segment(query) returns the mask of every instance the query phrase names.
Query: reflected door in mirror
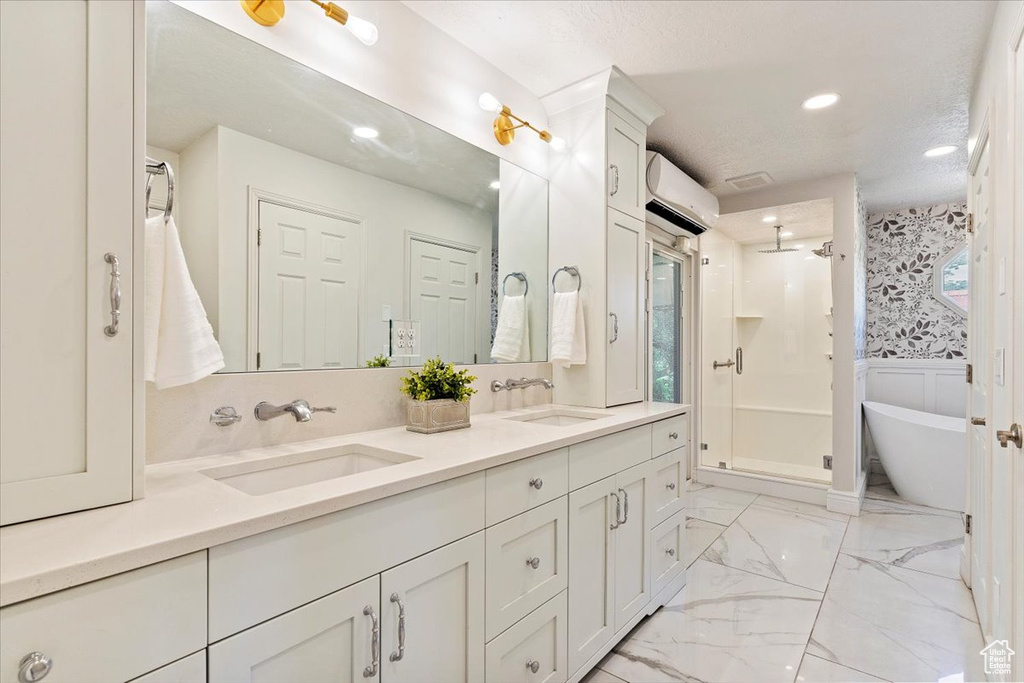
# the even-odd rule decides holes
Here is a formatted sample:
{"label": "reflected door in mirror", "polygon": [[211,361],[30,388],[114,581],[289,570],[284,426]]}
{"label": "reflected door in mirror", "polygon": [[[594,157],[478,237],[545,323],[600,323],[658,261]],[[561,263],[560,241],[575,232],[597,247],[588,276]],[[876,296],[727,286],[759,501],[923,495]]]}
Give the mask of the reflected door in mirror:
{"label": "reflected door in mirror", "polygon": [[415,239],[410,242],[410,307],[412,319],[421,321],[420,356],[423,360],[439,356],[447,362],[462,363],[473,363],[477,360],[476,337],[477,327],[476,320],[479,250],[472,252],[473,247],[460,247]]}

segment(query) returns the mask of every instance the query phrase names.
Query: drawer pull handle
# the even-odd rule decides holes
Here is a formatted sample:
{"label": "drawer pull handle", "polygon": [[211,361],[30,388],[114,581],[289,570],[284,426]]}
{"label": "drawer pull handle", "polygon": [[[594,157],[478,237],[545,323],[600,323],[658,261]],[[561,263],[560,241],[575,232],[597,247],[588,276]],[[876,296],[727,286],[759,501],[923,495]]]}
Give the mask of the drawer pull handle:
{"label": "drawer pull handle", "polygon": [[615,498],[615,521],[610,526],[610,530],[616,530],[620,525],[619,519],[621,511],[621,501],[617,493],[612,492],[610,495]]}
{"label": "drawer pull handle", "polygon": [[32,683],[43,680],[52,668],[52,659],[40,652],[36,651],[28,654],[21,659],[18,679],[22,683]]}
{"label": "drawer pull handle", "polygon": [[526,668],[530,670],[530,672],[535,674],[539,672],[540,665],[539,661],[535,660],[531,660],[526,663]]}
{"label": "drawer pull handle", "polygon": [[619,189],[619,169],[617,165],[611,163],[610,168],[613,174],[613,188],[610,192],[610,196],[615,196]]}
{"label": "drawer pull handle", "polygon": [[537,569],[540,564],[540,557],[533,557],[526,560],[526,564],[533,569]]}
{"label": "drawer pull handle", "polygon": [[[109,290],[110,306],[110,324],[104,327],[104,332],[106,336],[111,337],[118,335],[121,301],[122,295],[120,278],[119,261],[117,257],[114,253],[106,253],[103,260],[111,266],[110,277],[110,286]],[[37,679],[27,679],[30,680],[39,680]]]}
{"label": "drawer pull handle", "polygon": [[673,490],[673,492],[676,488],[676,484],[674,482],[666,484],[666,488],[669,490]]}
{"label": "drawer pull handle", "polygon": [[678,435],[679,436],[677,432],[672,432],[668,435],[671,439],[675,440],[678,439]]}
{"label": "drawer pull handle", "polygon": [[671,557],[674,557],[676,553],[675,549],[670,548],[666,550],[667,555]]}
{"label": "drawer pull handle", "polygon": [[404,604],[397,593],[393,593],[390,597],[390,601],[397,604],[399,608],[398,639],[399,648],[397,652],[393,651],[389,656],[390,662],[396,662],[402,660],[404,656],[406,631],[405,619],[406,619]]}
{"label": "drawer pull handle", "polygon": [[543,486],[543,480],[540,478],[532,478],[529,482],[529,486],[530,486],[537,490],[541,490]]}
{"label": "drawer pull handle", "polygon": [[619,493],[620,491],[623,497],[623,518],[620,523],[622,526],[628,522],[628,514],[629,510],[628,501],[628,493],[623,489],[619,487]]}
{"label": "drawer pull handle", "polygon": [[363,614],[371,618],[371,631],[372,635],[371,650],[371,655],[372,659],[371,664],[364,669],[363,676],[368,678],[376,676],[379,667],[380,645],[380,631],[378,618],[371,605],[364,606]]}

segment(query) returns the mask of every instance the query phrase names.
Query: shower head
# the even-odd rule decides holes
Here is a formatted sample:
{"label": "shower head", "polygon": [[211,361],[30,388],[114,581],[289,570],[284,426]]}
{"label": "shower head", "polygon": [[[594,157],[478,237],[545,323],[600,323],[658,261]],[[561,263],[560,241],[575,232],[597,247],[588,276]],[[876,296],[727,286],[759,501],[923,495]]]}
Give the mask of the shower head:
{"label": "shower head", "polygon": [[795,248],[782,248],[781,243],[781,235],[782,225],[775,225],[776,233],[776,248],[772,249],[766,249],[758,250],[759,253],[770,254],[800,251]]}

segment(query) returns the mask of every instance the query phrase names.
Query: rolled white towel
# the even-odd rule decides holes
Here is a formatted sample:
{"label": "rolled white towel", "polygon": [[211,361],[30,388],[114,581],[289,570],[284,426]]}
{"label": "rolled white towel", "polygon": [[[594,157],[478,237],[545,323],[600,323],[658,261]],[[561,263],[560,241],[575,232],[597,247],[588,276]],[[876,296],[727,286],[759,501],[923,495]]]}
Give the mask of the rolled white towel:
{"label": "rolled white towel", "polygon": [[551,354],[550,360],[554,364],[565,368],[586,363],[586,348],[584,315],[582,301],[578,291],[556,292],[553,297],[552,314]]}
{"label": "rolled white towel", "polygon": [[531,360],[529,334],[529,321],[526,298],[525,294],[516,296],[505,296],[502,301],[494,341],[492,345],[491,356],[494,360],[514,362],[523,362]]}
{"label": "rolled white towel", "polygon": [[190,277],[173,218],[165,223],[162,213],[146,220],[145,266],[144,377],[161,389],[194,382],[223,368],[224,359],[199,296]]}

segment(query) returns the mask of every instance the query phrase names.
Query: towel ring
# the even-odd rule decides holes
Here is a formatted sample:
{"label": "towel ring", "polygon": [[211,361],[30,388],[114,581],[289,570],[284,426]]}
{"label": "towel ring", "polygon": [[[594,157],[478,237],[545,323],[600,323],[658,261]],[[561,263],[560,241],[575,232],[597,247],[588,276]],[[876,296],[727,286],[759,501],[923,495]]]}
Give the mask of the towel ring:
{"label": "towel ring", "polygon": [[165,175],[167,180],[167,195],[165,204],[163,208],[164,218],[166,224],[170,219],[173,205],[174,191],[174,178],[171,166],[166,162],[147,157],[146,164],[147,180],[145,194],[145,199],[147,211],[150,207],[150,197],[153,179],[157,175]]}
{"label": "towel ring", "polygon": [[582,285],[582,277],[577,267],[573,266],[562,266],[555,271],[552,277],[552,289],[554,293],[558,293],[555,284],[556,278],[559,273],[564,271],[574,276],[577,280],[577,287],[576,291],[579,292]]}
{"label": "towel ring", "polygon": [[505,288],[507,281],[510,277],[513,277],[520,281],[524,284],[525,289],[523,294],[524,296],[528,293],[529,285],[526,275],[521,272],[511,272],[506,275],[502,282],[502,295],[505,296],[506,294]]}

